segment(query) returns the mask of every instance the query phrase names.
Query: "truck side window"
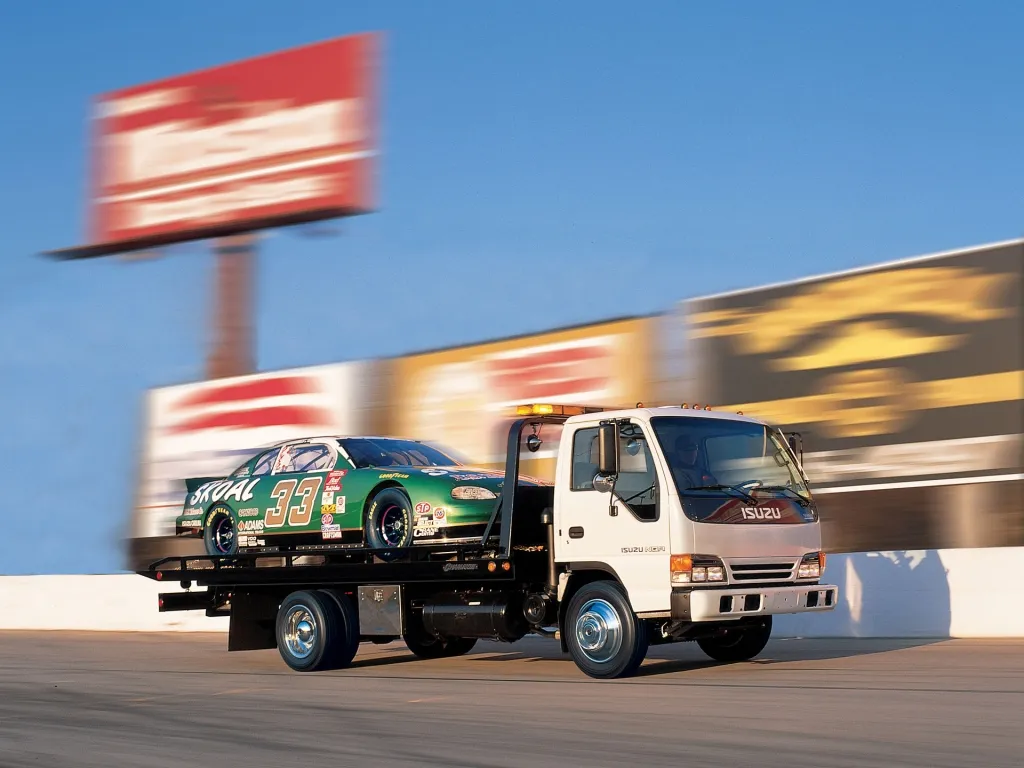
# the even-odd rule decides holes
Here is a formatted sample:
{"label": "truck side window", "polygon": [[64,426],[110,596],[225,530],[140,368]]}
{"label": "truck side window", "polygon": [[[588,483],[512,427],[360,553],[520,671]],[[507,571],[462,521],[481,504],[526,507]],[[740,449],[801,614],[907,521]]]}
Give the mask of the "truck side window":
{"label": "truck side window", "polygon": [[573,456],[571,474],[571,490],[576,491],[594,490],[593,483],[598,467],[596,460],[597,456],[598,427],[580,429],[573,435]]}
{"label": "truck side window", "polygon": [[639,426],[631,424],[620,428],[620,433],[618,457],[619,473],[615,486],[615,494],[619,501],[626,506],[637,519],[644,521],[654,521],[658,519],[658,508],[657,503],[658,491],[656,470],[649,448],[649,443]]}
{"label": "truck side window", "polygon": [[[658,519],[657,496],[657,476],[647,440],[639,427],[634,425],[627,425],[620,434],[619,447],[619,466],[620,470],[615,489],[616,498],[639,520],[654,521]],[[594,491],[593,481],[598,469],[598,428],[582,428],[573,435],[573,454],[570,490],[577,491]]]}

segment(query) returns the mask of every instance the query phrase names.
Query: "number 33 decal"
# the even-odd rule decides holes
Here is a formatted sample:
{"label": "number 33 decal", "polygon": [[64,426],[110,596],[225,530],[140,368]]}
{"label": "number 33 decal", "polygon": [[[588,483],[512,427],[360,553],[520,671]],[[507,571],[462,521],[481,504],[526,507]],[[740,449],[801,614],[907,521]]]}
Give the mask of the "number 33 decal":
{"label": "number 33 decal", "polygon": [[[271,493],[271,497],[277,500],[275,507],[267,509],[265,519],[265,527],[274,528],[284,526],[286,519],[289,526],[302,526],[308,524],[311,520],[314,500],[320,488],[322,481],[322,477],[310,477],[299,482],[294,479],[284,479],[278,482]],[[294,497],[300,497],[301,501],[297,505],[289,506]]]}

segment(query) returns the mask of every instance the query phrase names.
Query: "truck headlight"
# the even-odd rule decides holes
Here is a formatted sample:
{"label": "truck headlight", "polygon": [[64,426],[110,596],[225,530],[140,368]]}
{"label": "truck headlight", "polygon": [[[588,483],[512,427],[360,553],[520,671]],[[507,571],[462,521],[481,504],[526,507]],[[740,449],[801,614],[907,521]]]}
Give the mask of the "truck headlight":
{"label": "truck headlight", "polygon": [[712,582],[725,583],[725,569],[720,559],[713,556],[684,554],[686,555],[671,555],[670,564],[671,584],[707,583]]}
{"label": "truck headlight", "polygon": [[815,552],[804,556],[799,566],[797,579],[820,579],[824,570],[825,560],[825,554],[822,552]]}
{"label": "truck headlight", "polygon": [[451,498],[459,500],[485,500],[497,498],[494,492],[484,487],[472,486],[460,486],[452,489],[451,494]]}

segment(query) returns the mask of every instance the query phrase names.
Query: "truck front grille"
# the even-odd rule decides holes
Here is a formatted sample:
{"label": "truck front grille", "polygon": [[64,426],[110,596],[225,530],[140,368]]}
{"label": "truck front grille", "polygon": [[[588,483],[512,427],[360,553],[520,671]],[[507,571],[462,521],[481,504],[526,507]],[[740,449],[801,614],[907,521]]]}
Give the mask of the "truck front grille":
{"label": "truck front grille", "polygon": [[728,563],[731,581],[741,583],[773,582],[788,581],[794,579],[794,569],[798,563],[792,560],[787,560],[778,562]]}

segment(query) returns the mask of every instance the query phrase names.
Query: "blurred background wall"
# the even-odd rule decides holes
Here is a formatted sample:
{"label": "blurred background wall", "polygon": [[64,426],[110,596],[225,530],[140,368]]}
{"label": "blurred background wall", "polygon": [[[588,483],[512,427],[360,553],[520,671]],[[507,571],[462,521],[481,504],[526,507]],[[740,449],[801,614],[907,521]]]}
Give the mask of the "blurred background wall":
{"label": "blurred background wall", "polygon": [[[141,425],[141,452],[129,547],[129,569],[160,555],[199,550],[195,543],[175,542],[168,526],[183,505],[183,478],[227,473],[263,444],[314,433],[366,433],[400,435],[439,443],[468,463],[502,467],[509,408],[526,401],[610,405],[701,403],[758,416],[803,434],[806,466],[821,508],[826,548],[834,552],[1024,545],[1024,240],[722,295],[687,299],[662,315],[613,319],[588,325],[372,361],[356,361],[161,388],[147,392]],[[545,427],[543,450],[524,459],[522,472],[551,479],[560,431]]]}

